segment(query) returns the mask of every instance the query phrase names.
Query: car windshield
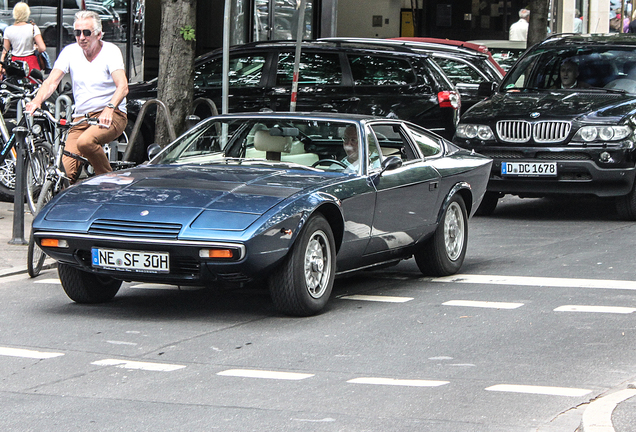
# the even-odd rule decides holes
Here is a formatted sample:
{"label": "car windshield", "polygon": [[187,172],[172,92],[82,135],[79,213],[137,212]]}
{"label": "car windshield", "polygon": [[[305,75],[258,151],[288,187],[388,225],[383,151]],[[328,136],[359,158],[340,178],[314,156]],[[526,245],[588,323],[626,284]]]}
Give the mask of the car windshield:
{"label": "car windshield", "polygon": [[333,162],[319,164],[317,169],[340,171],[345,171],[346,167],[340,162],[347,156],[342,142],[346,130],[357,138],[359,129],[356,123],[340,121],[270,118],[248,119],[229,119],[211,118],[201,123],[177,139],[164,151],[152,160],[151,164],[244,164],[257,165],[270,164],[298,165],[310,168],[320,160],[329,160]]}
{"label": "car windshield", "polygon": [[602,89],[631,93],[636,93],[636,49],[629,47],[611,47],[603,46],[574,47],[538,49],[521,60],[506,76],[501,87],[504,91],[512,91],[554,89],[582,88],[595,90]]}

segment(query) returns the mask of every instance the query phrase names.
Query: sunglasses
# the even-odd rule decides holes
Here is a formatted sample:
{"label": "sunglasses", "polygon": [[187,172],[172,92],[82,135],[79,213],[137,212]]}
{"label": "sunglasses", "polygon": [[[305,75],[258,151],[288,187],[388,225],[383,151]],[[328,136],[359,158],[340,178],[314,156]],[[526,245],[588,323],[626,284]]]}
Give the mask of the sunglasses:
{"label": "sunglasses", "polygon": [[88,29],[81,30],[77,29],[75,29],[74,32],[75,37],[79,37],[83,34],[86,38],[87,37],[91,36],[92,32],[92,30]]}

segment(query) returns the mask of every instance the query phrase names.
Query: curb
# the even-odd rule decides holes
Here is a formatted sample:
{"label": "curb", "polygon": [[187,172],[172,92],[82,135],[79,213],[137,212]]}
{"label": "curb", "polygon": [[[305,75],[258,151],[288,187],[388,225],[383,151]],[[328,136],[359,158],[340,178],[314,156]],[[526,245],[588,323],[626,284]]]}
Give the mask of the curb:
{"label": "curb", "polygon": [[[27,273],[28,271],[27,267],[19,267],[17,268],[12,268],[1,270],[0,271],[0,278],[3,277],[13,276],[15,275]],[[57,267],[57,262],[53,262],[53,263],[43,265],[42,270],[45,270]]]}
{"label": "curb", "polygon": [[612,414],[614,410],[619,403],[636,395],[636,389],[629,388],[606,395],[591,402],[584,412],[581,423],[580,432],[615,432],[612,422]]}

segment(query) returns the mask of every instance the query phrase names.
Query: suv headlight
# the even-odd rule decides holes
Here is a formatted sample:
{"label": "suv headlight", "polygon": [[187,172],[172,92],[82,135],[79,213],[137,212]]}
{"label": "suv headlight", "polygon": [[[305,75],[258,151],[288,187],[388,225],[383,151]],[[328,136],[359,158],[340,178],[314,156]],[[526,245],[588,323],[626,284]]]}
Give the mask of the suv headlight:
{"label": "suv headlight", "polygon": [[581,141],[585,142],[600,141],[619,141],[625,139],[632,133],[632,129],[626,125],[621,126],[585,126],[579,129],[573,138],[573,141]]}
{"label": "suv headlight", "polygon": [[458,124],[456,131],[457,137],[471,139],[477,138],[481,140],[494,140],[494,135],[491,128],[487,125],[469,124]]}

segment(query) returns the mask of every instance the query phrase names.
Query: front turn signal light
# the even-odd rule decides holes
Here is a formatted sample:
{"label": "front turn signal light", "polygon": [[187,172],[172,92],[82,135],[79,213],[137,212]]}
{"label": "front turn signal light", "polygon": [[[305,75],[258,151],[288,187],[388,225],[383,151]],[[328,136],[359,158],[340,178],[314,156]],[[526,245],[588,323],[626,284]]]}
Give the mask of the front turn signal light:
{"label": "front turn signal light", "polygon": [[41,238],[40,243],[41,247],[60,248],[68,248],[68,244],[66,240],[62,240],[53,238]]}

